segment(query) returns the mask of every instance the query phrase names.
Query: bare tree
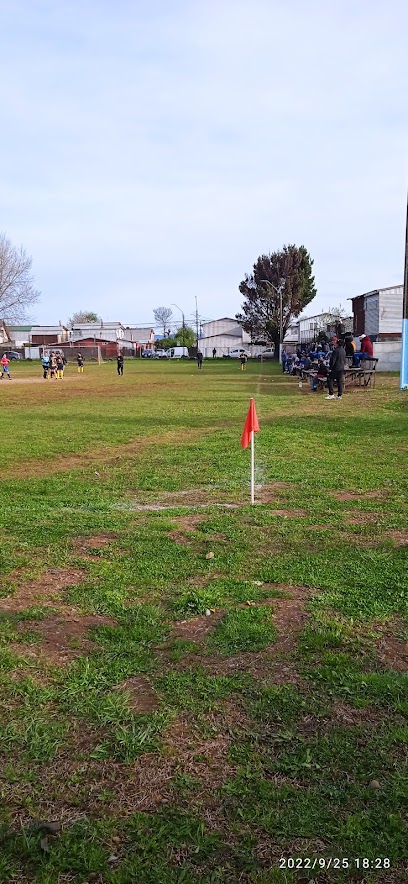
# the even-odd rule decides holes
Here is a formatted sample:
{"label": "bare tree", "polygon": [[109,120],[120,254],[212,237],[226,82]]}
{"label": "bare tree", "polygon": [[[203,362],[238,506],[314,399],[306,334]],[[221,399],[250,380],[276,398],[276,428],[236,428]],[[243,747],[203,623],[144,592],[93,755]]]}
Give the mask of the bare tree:
{"label": "bare tree", "polygon": [[86,323],[96,323],[101,321],[100,317],[94,312],[89,310],[79,310],[73,314],[71,318],[68,319],[68,325],[73,326],[77,324]]}
{"label": "bare tree", "polygon": [[38,301],[40,293],[34,286],[34,279],[31,273],[32,259],[25,251],[23,247],[18,248],[14,246],[4,233],[0,233],[0,316],[10,323],[15,323],[25,320],[28,308]]}
{"label": "bare tree", "polygon": [[154,317],[156,322],[162,327],[163,331],[163,335],[166,336],[166,328],[172,316],[172,312],[171,308],[165,307],[159,307],[153,309]]}

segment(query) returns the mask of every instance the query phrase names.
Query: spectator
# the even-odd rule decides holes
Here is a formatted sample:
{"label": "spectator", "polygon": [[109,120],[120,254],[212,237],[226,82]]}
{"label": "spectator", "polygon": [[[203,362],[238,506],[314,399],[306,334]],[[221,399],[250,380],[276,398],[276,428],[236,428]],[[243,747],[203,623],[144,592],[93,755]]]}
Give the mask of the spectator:
{"label": "spectator", "polygon": [[342,399],[342,396],[344,384],[344,370],[346,363],[346,353],[342,342],[337,340],[330,355],[329,370],[327,381],[329,393],[326,399],[334,399],[334,382],[337,382],[338,393],[337,394],[337,400]]}
{"label": "spectator", "polygon": [[123,356],[120,352],[117,356],[117,370],[118,376],[123,376],[124,364],[124,358]]}
{"label": "spectator", "polygon": [[198,350],[197,355],[197,361],[198,369],[202,369],[203,360],[203,356],[202,352]]}
{"label": "spectator", "polygon": [[212,351],[212,355],[213,359],[216,358],[216,351],[217,353],[215,346]]}

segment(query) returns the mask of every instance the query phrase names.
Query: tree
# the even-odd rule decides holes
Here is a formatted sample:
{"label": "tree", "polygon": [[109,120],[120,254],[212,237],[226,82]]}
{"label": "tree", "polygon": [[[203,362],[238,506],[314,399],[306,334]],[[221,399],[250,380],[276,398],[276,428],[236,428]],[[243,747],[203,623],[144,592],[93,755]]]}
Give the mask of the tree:
{"label": "tree", "polygon": [[156,322],[163,330],[163,335],[166,336],[166,328],[172,316],[172,312],[171,308],[165,307],[159,307],[153,309],[154,317]]}
{"label": "tree", "polygon": [[86,310],[80,310],[75,312],[69,320],[68,318],[68,325],[71,326],[78,324],[87,323],[94,323],[101,322],[101,319],[95,312]]}
{"label": "tree", "polygon": [[40,292],[34,288],[34,279],[31,273],[32,259],[25,251],[23,247],[17,248],[7,238],[5,234],[1,232],[0,237],[0,316],[10,323],[17,323],[27,318],[26,310],[39,300]]}
{"label": "tree", "polygon": [[[239,284],[239,289],[245,300],[242,306],[242,312],[235,316],[250,335],[252,340],[260,339],[275,344],[276,358],[279,358],[280,325],[282,322],[282,341],[293,317],[297,317],[316,294],[315,282],[312,272],[313,261],[304,246],[286,245],[282,250],[259,257],[253,267],[253,274],[245,274],[245,279]],[[280,314],[280,305],[282,299],[282,318]]]}
{"label": "tree", "polygon": [[194,347],[196,339],[194,330],[190,326],[185,325],[176,330],[174,334],[174,338],[179,346]]}

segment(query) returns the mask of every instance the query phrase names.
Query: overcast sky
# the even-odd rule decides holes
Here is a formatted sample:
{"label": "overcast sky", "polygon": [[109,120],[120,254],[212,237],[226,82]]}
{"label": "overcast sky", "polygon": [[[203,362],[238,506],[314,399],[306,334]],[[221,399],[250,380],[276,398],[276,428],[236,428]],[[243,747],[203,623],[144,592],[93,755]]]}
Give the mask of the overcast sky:
{"label": "overcast sky", "polygon": [[347,298],[374,288],[402,282],[408,159],[407,91],[408,83],[408,4],[403,0],[217,0],[10,0],[0,0],[1,135],[0,229],[33,256],[33,272],[43,295],[32,317],[38,322],[65,321],[75,308],[94,309],[106,319],[150,323],[153,307],[175,303],[191,317],[197,296],[199,312],[206,319],[236,314],[242,300],[237,286],[258,256],[290,243],[304,244],[313,256],[318,295],[308,313],[347,303]]}

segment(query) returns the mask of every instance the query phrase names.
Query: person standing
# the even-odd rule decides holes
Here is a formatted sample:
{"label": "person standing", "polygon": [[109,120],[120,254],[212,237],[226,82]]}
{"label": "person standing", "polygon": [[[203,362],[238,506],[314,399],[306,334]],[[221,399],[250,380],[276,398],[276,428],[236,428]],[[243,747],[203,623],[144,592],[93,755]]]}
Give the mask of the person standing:
{"label": "person standing", "polygon": [[63,379],[64,375],[64,362],[63,357],[61,353],[57,353],[56,358],[56,365],[57,371],[56,373],[57,379]]}
{"label": "person standing", "polygon": [[203,359],[203,355],[201,351],[199,350],[198,349],[197,356],[197,361],[198,369],[202,369]]}
{"label": "person standing", "polygon": [[81,353],[78,353],[77,358],[78,373],[83,373],[84,371],[84,359]]}
{"label": "person standing", "polygon": [[124,358],[122,354],[123,353],[118,353],[117,358],[117,370],[118,376],[123,376],[124,364]]}
{"label": "person standing", "polygon": [[217,353],[215,346],[212,351],[212,355],[213,359],[216,358],[216,351]]}
{"label": "person standing", "polygon": [[0,378],[1,379],[2,379],[5,374],[11,381],[11,377],[9,368],[9,364],[10,360],[8,358],[6,353],[4,353],[0,362],[2,368],[2,372]]}
{"label": "person standing", "polygon": [[49,369],[50,359],[48,354],[43,353],[42,359],[43,377],[44,379],[48,379],[49,375]]}
{"label": "person standing", "polygon": [[330,355],[329,370],[327,381],[329,393],[326,399],[334,399],[334,382],[337,382],[338,393],[337,394],[337,400],[342,399],[342,396],[344,384],[344,371],[346,363],[346,353],[342,341],[337,340]]}
{"label": "person standing", "polygon": [[243,351],[241,351],[240,355],[240,359],[241,371],[245,371],[246,367],[247,359],[246,353]]}
{"label": "person standing", "polygon": [[53,352],[51,352],[49,362],[49,371],[50,379],[52,379],[56,378],[57,367],[56,358],[56,354]]}

